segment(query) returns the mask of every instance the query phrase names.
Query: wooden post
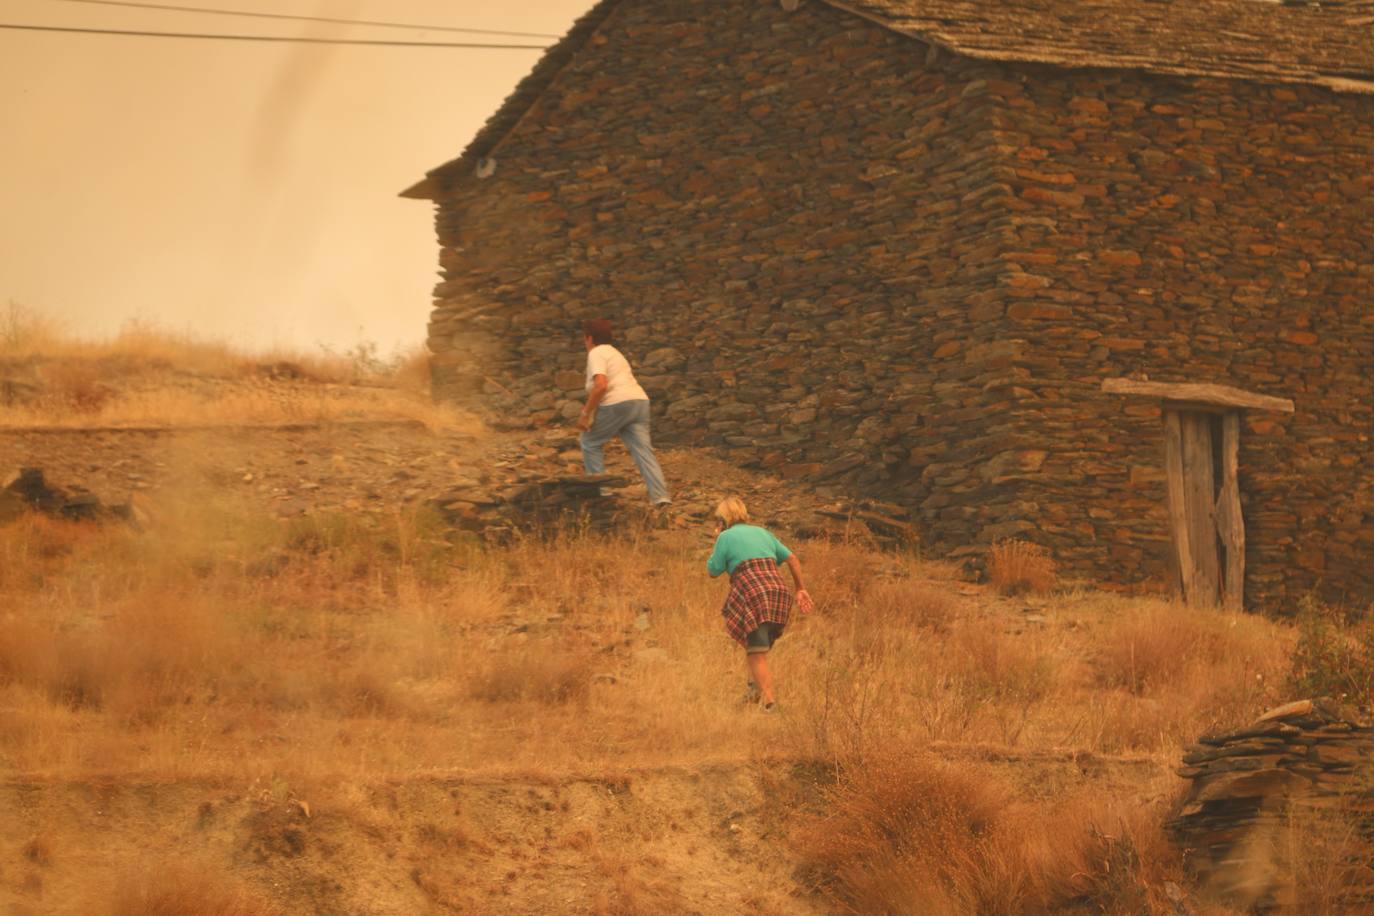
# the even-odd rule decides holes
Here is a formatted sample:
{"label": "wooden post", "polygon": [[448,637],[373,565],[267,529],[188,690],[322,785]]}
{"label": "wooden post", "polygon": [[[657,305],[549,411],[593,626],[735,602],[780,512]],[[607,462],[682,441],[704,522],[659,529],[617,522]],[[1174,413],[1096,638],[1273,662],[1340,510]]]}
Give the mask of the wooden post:
{"label": "wooden post", "polygon": [[1190,531],[1187,518],[1183,462],[1183,441],[1181,416],[1177,411],[1166,410],[1164,414],[1165,438],[1165,463],[1168,512],[1181,592],[1187,604],[1196,604],[1199,599],[1199,584],[1190,542]]}
{"label": "wooden post", "polygon": [[1227,610],[1238,611],[1243,609],[1244,572],[1245,568],[1245,537],[1238,479],[1238,457],[1240,426],[1239,411],[1230,411],[1222,417],[1222,437],[1221,460],[1222,481],[1216,504],[1217,529],[1226,554],[1222,598],[1223,605]]}

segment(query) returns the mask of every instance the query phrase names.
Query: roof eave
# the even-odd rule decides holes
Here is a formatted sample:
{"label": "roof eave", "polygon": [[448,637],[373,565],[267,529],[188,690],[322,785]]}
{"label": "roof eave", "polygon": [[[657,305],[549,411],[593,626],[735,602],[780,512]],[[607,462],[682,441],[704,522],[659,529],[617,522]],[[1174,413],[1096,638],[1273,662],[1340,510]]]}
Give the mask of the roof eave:
{"label": "roof eave", "polygon": [[425,178],[402,191],[398,196],[402,198],[436,201],[442,189],[437,181],[433,177],[427,176]]}

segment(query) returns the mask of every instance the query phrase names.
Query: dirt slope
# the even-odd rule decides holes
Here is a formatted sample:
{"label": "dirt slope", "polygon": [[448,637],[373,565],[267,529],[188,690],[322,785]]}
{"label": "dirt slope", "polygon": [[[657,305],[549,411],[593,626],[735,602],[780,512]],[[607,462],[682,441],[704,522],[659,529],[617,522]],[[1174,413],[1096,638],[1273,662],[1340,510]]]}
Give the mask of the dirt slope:
{"label": "dirt slope", "polygon": [[[0,762],[0,914],[97,913],[133,898],[140,886],[185,880],[173,866],[233,879],[269,903],[269,912],[340,914],[495,913],[807,913],[827,910],[799,867],[793,832],[823,797],[825,768],[810,762],[709,762],[670,768],[567,774],[554,768],[524,777],[445,772],[398,780],[238,781],[50,778],[5,768]],[[0,433],[0,477],[19,466],[40,466],[54,485],[81,485],[109,503],[143,499],[151,511],[224,492],[247,498],[277,518],[332,511],[378,516],[440,496],[457,485],[499,488],[535,476],[580,472],[574,431],[512,432],[443,428],[393,418],[250,426],[146,426],[139,428],[12,428]],[[1132,801],[1162,797],[1174,783],[1167,758],[1106,756],[1042,750],[1017,753],[931,744],[931,757],[996,771],[1037,799],[1087,788]],[[768,523],[795,531],[827,524],[813,510],[838,504],[790,479],[744,471],[700,450],[666,449],[659,454],[677,498],[672,518],[682,527],[696,526],[723,493],[741,493]],[[503,652],[528,651],[543,623],[501,618],[481,638]],[[1008,607],[1007,633],[1047,629],[1040,605]],[[642,485],[622,449],[614,447],[609,470],[627,475],[626,502],[642,499]],[[927,591],[950,590],[938,604],[958,612],[966,595],[948,581],[916,584]],[[1002,671],[999,640],[986,640],[989,670]],[[645,636],[632,629],[619,636],[630,658]],[[623,690],[645,683],[627,676]]]}
{"label": "dirt slope", "polygon": [[[816,806],[825,769],[761,764],[725,764],[594,776],[483,779],[456,775],[372,784],[238,785],[227,782],[78,782],[14,779],[0,784],[0,875],[0,911],[13,914],[92,912],[128,893],[131,882],[162,880],[172,862],[233,874],[284,912],[331,914],[498,913],[824,913],[825,904],[809,890],[787,836],[798,812]],[[1137,793],[1164,777],[1156,760],[1037,754],[1007,757],[945,747],[938,756],[1015,774],[1029,795],[1046,796],[1095,784],[1120,793]]]}

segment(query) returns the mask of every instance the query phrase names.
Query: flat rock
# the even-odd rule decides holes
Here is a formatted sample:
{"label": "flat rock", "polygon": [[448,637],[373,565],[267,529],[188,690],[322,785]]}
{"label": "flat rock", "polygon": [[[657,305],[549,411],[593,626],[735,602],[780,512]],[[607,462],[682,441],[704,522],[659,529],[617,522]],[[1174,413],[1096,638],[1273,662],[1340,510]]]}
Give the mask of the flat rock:
{"label": "flat rock", "polygon": [[1261,715],[1255,722],[1259,723],[1284,718],[1309,715],[1315,707],[1311,700],[1300,700],[1276,707]]}

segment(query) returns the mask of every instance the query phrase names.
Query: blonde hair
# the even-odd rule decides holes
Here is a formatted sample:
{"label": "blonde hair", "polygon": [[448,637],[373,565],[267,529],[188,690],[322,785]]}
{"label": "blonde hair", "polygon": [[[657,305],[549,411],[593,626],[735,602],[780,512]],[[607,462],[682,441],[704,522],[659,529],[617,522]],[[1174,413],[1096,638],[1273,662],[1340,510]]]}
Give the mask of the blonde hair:
{"label": "blonde hair", "polygon": [[729,496],[719,502],[714,511],[714,516],[722,522],[726,528],[736,524],[748,523],[749,519],[749,512],[741,499],[735,496]]}

